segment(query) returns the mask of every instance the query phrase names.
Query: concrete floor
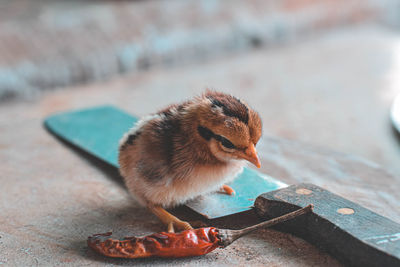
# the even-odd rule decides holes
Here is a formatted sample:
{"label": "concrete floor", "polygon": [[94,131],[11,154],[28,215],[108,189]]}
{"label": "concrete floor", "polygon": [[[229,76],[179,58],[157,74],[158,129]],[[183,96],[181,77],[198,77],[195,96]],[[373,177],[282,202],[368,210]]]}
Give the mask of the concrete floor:
{"label": "concrete floor", "polygon": [[[41,124],[44,117],[55,112],[109,103],[139,115],[144,115],[173,102],[189,97],[208,86],[230,92],[244,99],[260,112],[264,122],[264,134],[306,142],[308,147],[322,147],[358,155],[378,163],[399,177],[400,171],[400,147],[389,123],[388,112],[393,97],[400,92],[400,34],[380,26],[369,25],[339,30],[293,45],[264,50],[194,66],[189,65],[167,70],[158,70],[117,78],[108,82],[44,93],[37,101],[4,103],[0,107],[0,155],[1,169],[0,208],[0,263],[11,266],[86,265],[192,265],[258,265],[265,264],[287,266],[340,265],[334,259],[298,238],[270,230],[242,239],[226,250],[220,250],[205,257],[180,260],[128,261],[99,258],[86,248],[84,241],[89,233],[102,232],[112,229],[118,233],[133,232],[138,235],[161,230],[158,220],[129,199],[127,193],[114,173],[83,157],[62,144],[47,133]],[[262,170],[290,183],[294,175],[276,169],[267,166]],[[367,165],[377,169],[379,165],[360,159]],[[313,166],[304,166],[304,177],[310,174],[306,170]],[[322,149],[321,156],[330,154],[329,150]],[[386,195],[385,200],[396,199],[394,195]],[[392,218],[399,221],[397,212]],[[387,205],[395,211],[399,207]]]}

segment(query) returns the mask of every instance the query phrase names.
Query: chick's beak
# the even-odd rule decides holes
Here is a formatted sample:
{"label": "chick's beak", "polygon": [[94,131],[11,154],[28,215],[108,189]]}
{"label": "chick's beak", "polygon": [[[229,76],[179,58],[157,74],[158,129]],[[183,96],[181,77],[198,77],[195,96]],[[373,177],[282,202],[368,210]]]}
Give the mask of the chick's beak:
{"label": "chick's beak", "polygon": [[256,166],[258,168],[262,167],[261,166],[260,160],[259,160],[255,146],[251,143],[250,145],[241,156],[242,156],[242,158],[250,162]]}

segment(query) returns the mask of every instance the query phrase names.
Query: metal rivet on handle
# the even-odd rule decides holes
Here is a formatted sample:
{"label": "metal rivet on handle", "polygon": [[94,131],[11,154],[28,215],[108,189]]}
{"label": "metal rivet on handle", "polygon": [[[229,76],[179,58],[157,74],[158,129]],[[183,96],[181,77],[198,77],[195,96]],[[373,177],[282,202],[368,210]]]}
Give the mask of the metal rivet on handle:
{"label": "metal rivet on handle", "polygon": [[312,191],[308,189],[303,188],[299,188],[294,191],[298,194],[304,195],[308,195],[312,193]]}
{"label": "metal rivet on handle", "polygon": [[350,208],[341,208],[336,211],[339,213],[345,215],[349,215],[354,213],[354,210]]}

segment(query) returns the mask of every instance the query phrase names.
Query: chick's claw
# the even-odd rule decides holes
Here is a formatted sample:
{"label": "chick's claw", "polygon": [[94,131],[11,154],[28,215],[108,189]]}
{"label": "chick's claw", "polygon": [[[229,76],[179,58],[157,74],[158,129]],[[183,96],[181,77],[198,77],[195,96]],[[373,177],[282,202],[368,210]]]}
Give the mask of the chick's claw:
{"label": "chick's claw", "polygon": [[174,216],[170,213],[160,206],[158,206],[148,205],[148,207],[166,226],[167,224],[167,231],[171,233],[173,233],[176,231],[180,231],[193,229],[191,225],[188,222],[182,221],[178,218]]}
{"label": "chick's claw", "polygon": [[170,233],[175,233],[176,231],[179,232],[179,231],[190,230],[194,228],[187,222],[178,220],[175,221],[175,220],[168,223],[167,231]]}
{"label": "chick's claw", "polygon": [[229,195],[234,195],[236,194],[235,190],[231,187],[227,185],[223,185],[221,188],[222,191]]}

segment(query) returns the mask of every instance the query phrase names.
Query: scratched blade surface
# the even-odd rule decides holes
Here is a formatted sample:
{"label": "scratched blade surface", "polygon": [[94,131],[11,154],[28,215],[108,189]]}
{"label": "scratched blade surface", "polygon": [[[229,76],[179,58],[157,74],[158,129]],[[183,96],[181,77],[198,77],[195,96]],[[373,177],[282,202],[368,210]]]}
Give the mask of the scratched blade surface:
{"label": "scratched blade surface", "polygon": [[[72,111],[57,114],[47,117],[44,122],[45,126],[55,135],[81,149],[111,165],[118,168],[118,149],[119,141],[123,134],[139,119],[113,106],[100,106],[82,110]],[[218,193],[212,193],[195,199],[186,204],[187,206],[202,215],[210,219],[221,217],[244,211],[251,209],[256,197],[262,193],[278,189],[287,186],[287,185],[273,178],[254,170],[245,167],[243,172],[230,184],[236,192],[234,196]]]}

